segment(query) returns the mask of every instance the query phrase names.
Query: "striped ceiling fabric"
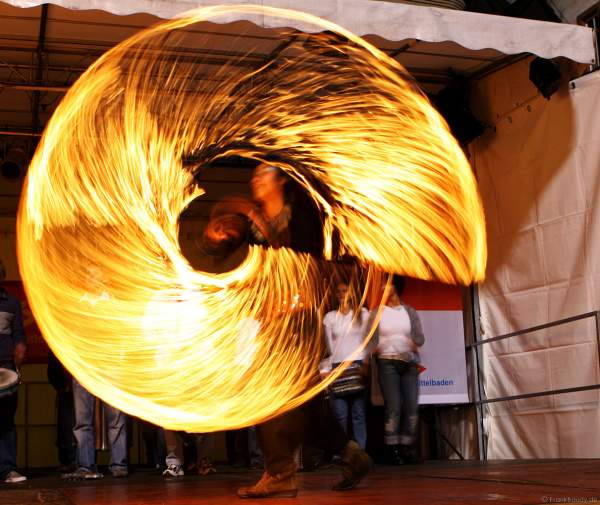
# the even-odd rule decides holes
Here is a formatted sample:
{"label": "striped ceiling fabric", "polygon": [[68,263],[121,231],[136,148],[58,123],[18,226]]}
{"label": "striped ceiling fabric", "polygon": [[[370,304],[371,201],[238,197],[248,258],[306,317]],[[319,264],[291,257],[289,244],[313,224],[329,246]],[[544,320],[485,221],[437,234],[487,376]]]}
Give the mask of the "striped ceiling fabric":
{"label": "striped ceiling fabric", "polygon": [[432,7],[437,7],[458,10],[464,10],[466,6],[464,0],[403,0],[399,3],[405,3],[413,5],[418,5]]}

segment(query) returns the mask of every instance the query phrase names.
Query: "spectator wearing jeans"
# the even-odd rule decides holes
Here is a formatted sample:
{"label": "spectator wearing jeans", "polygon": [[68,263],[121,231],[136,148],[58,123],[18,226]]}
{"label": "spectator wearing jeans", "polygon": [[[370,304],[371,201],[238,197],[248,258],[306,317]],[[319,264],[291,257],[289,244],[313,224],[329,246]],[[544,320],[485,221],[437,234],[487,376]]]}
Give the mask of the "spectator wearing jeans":
{"label": "spectator wearing jeans", "polygon": [[366,423],[365,378],[368,367],[367,353],[364,349],[356,356],[351,356],[360,346],[363,342],[367,333],[368,319],[367,309],[361,308],[358,312],[351,302],[348,283],[340,283],[337,287],[337,293],[338,309],[327,313],[323,318],[324,331],[333,369],[350,358],[354,361],[353,366],[348,369],[349,374],[345,374],[339,379],[340,387],[336,387],[336,382],[330,390],[334,415],[347,434],[349,417],[352,423],[352,432],[357,443],[363,450],[366,445],[367,434]]}
{"label": "spectator wearing jeans", "polygon": [[[77,442],[77,471],[72,474],[66,474],[65,478],[88,479],[96,479],[101,478],[102,474],[98,472],[96,463],[94,419],[96,398],[83,387],[77,380],[73,379],[73,386],[75,417],[74,435]],[[111,455],[109,465],[109,469],[114,477],[124,477],[128,475],[127,454],[128,454],[127,437],[126,415],[117,409],[107,404],[104,404],[105,413],[108,426],[108,437]]]}
{"label": "spectator wearing jeans", "polygon": [[386,304],[383,308],[377,331],[377,344],[376,351],[381,387],[385,403],[385,442],[389,463],[400,464],[416,461],[415,446],[418,419],[419,373],[419,355],[418,348],[424,344],[424,337],[419,317],[415,309],[403,303],[400,298],[404,289],[404,278],[395,275],[389,290],[384,296]]}
{"label": "spectator wearing jeans", "polygon": [[[77,463],[78,469],[73,473],[64,474],[62,478],[87,479],[97,479],[104,476],[97,471],[95,445],[95,424],[94,426],[96,398],[79,383],[74,376],[72,386],[73,392],[75,419],[75,425],[73,431],[77,445]],[[109,469],[114,477],[124,477],[128,475],[127,457],[128,453],[126,415],[111,405],[103,404],[108,428],[108,437],[111,455],[109,465]],[[89,290],[81,298],[81,303],[88,303],[93,306],[104,300],[110,299],[110,295],[105,286],[102,271],[98,267],[91,265],[87,269],[87,279]]]}
{"label": "spectator wearing jeans", "polygon": [[[229,255],[247,239],[253,244],[274,248],[287,247],[296,252],[322,256],[324,251],[324,231],[319,209],[297,182],[285,172],[284,168],[266,163],[262,163],[255,168],[251,181],[251,185],[254,201],[231,201],[214,209],[209,223],[202,238],[202,247],[207,254],[223,257]],[[342,468],[342,479],[332,487],[337,491],[354,489],[368,472],[371,464],[369,456],[353,441],[349,441],[342,428],[324,407],[321,394],[305,403],[261,424],[257,428],[265,463],[265,473],[255,485],[238,489],[238,497],[248,499],[273,497],[296,496],[298,491],[295,477],[297,466],[295,455],[302,442],[313,442],[332,453],[338,453],[345,464]],[[303,327],[302,331],[312,334],[308,322]]]}

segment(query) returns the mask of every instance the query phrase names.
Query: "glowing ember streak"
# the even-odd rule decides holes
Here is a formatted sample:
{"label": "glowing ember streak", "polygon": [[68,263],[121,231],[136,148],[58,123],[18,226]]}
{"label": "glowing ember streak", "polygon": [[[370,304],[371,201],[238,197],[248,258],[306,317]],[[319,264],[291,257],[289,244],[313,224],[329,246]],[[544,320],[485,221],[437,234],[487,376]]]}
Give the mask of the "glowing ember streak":
{"label": "glowing ember streak", "polygon": [[[486,253],[483,215],[473,176],[462,152],[443,122],[400,65],[360,38],[331,23],[303,13],[257,6],[219,6],[199,9],[138,34],[102,56],[71,88],[50,122],[29,171],[18,218],[18,248],[21,273],[34,314],[51,348],[84,386],[116,407],[169,428],[204,432],[256,423],[301,403],[327,385],[313,380],[321,354],[320,315],[325,289],[323,278],[342,268],[290,250],[250,247],[243,263],[233,270],[219,275],[195,271],[180,252],[177,220],[188,204],[203,193],[181,160],[192,155],[201,165],[230,154],[276,163],[300,182],[318,204],[324,218],[326,258],[353,255],[362,265],[428,279],[465,283],[483,278]],[[311,24],[320,34],[286,33],[295,40],[275,58],[250,71],[245,58],[217,67],[185,48],[203,35],[182,30],[195,23],[242,12],[298,20]],[[359,275],[352,275],[352,286],[360,298]],[[299,306],[290,310],[291,299]]]}

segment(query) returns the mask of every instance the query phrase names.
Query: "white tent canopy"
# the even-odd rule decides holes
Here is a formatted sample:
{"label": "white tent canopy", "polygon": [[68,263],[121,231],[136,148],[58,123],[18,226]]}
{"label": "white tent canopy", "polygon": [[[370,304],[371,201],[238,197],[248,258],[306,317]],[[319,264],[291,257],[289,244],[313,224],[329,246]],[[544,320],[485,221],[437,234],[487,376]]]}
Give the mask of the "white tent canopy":
{"label": "white tent canopy", "polygon": [[[452,41],[466,48],[476,50],[490,48],[506,54],[530,53],[546,58],[563,56],[581,63],[595,63],[595,54],[592,30],[586,27],[450,10],[446,9],[370,0],[305,0],[298,2],[287,0],[221,0],[217,1],[195,0],[55,0],[53,4],[76,10],[97,9],[120,15],[147,13],[162,18],[170,18],[196,7],[219,4],[258,4],[284,8],[295,8],[328,19],[359,35],[375,34],[390,41],[409,39],[430,42]],[[244,16],[219,21],[249,20],[265,28],[282,27],[282,20]],[[30,7],[43,4],[45,0],[7,0],[9,4],[21,7]],[[285,25],[293,28],[307,29],[302,25],[285,21]]]}

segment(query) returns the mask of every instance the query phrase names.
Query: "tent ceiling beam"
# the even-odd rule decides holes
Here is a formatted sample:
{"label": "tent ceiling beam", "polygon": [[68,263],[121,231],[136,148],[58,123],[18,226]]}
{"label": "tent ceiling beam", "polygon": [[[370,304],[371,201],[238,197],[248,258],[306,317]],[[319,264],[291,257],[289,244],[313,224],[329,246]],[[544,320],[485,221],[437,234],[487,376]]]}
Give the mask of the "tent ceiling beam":
{"label": "tent ceiling beam", "polygon": [[388,53],[389,56],[394,59],[401,54],[407,51],[412,47],[416,46],[418,44],[418,40],[414,39],[411,39],[406,43],[399,48],[394,50],[390,50]]}
{"label": "tent ceiling beam", "polygon": [[7,88],[19,91],[36,92],[49,92],[66,93],[70,87],[70,86],[53,85],[20,83],[0,82],[0,89]]}
{"label": "tent ceiling beam", "polygon": [[[35,80],[38,85],[41,85],[43,81],[43,65],[45,44],[49,5],[46,3],[42,5],[42,11],[40,19],[38,42],[36,52],[36,67]],[[38,131],[41,129],[40,116],[40,110],[41,94],[40,90],[35,90],[33,94],[32,109],[32,123],[34,131]]]}
{"label": "tent ceiling beam", "polygon": [[470,76],[470,79],[475,80],[479,80],[489,75],[526,58],[531,57],[531,55],[527,53],[522,53],[520,54],[507,56],[495,62],[476,72]]}

